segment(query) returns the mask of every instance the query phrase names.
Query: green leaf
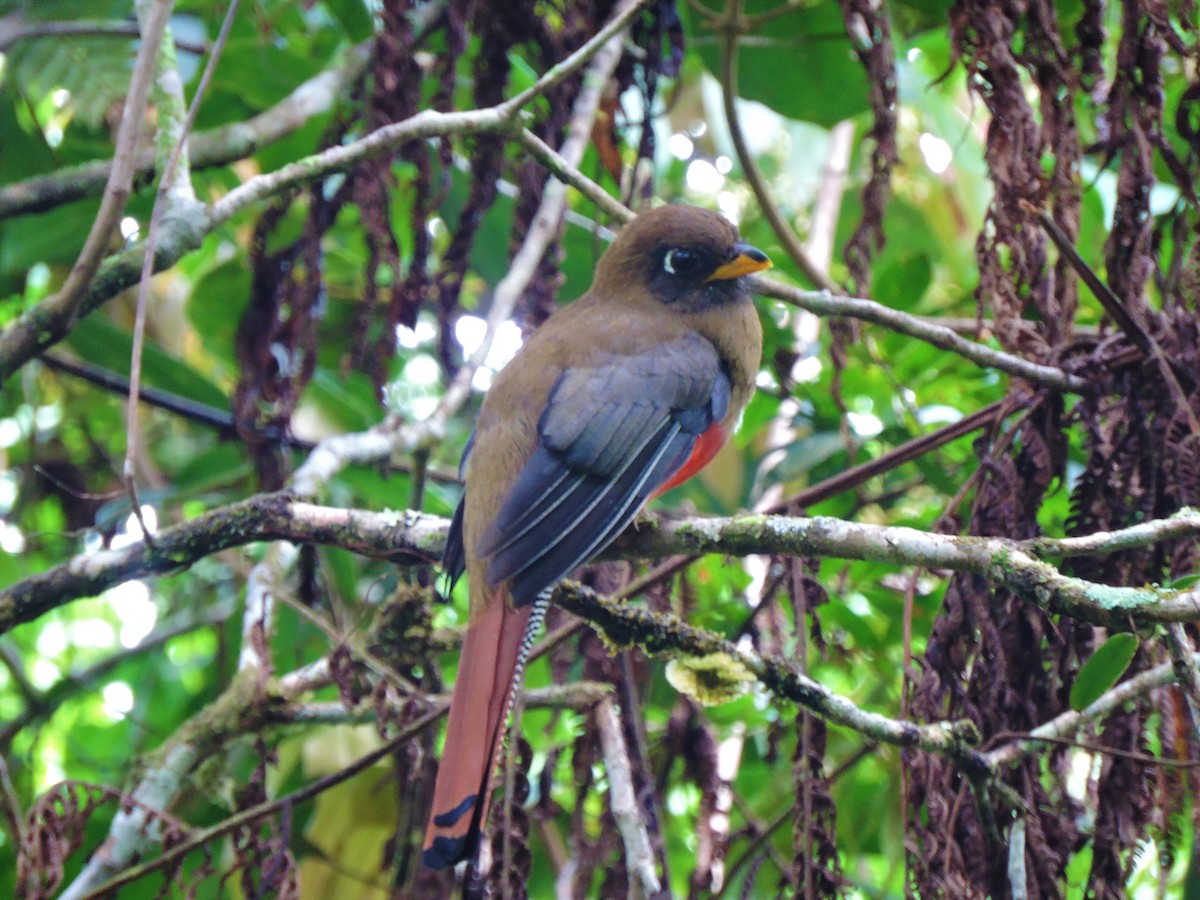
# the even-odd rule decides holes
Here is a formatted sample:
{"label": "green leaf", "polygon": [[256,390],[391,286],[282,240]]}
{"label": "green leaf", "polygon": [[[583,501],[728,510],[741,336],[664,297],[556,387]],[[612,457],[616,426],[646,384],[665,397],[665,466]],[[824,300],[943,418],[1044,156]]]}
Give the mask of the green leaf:
{"label": "green leaf", "polygon": [[326,0],[326,6],[341,25],[351,40],[356,41],[362,41],[371,36],[373,29],[371,16],[363,0]]}
{"label": "green leaf", "polygon": [[789,481],[809,473],[819,465],[845,451],[845,444],[840,432],[816,432],[794,442],[787,449],[785,459],[781,462],[772,476],[780,480]]}
{"label": "green leaf", "polygon": [[1182,886],[1184,900],[1200,900],[1200,850],[1196,849],[1200,840],[1193,832],[1192,840],[1193,844],[1188,866]]}
{"label": "green leaf", "polygon": [[1093,654],[1081,668],[1070,691],[1070,700],[1073,710],[1082,710],[1094,702],[1115,684],[1128,667],[1140,644],[1136,634],[1120,633],[1112,636]]}
{"label": "green leaf", "polygon": [[82,203],[65,205],[35,216],[24,216],[0,222],[0,283],[6,293],[18,293],[23,291],[28,270],[39,262],[52,267],[58,265],[69,266],[78,255],[99,206],[97,201],[90,200]]}
{"label": "green leaf", "polygon": [[931,261],[928,255],[922,253],[893,260],[878,270],[873,279],[872,294],[874,298],[888,306],[896,309],[909,310],[918,302],[932,283],[933,277]]}
{"label": "green leaf", "polygon": [[207,351],[222,360],[233,363],[236,332],[247,304],[251,285],[251,277],[243,257],[236,257],[210,270],[198,281],[186,303],[186,314]]}
{"label": "green leaf", "polygon": [[[154,342],[147,340],[143,349],[142,376],[146,384],[219,409],[229,410],[229,401],[224,391],[195,370],[168,353]],[[124,376],[129,375],[132,346],[132,336],[100,315],[92,315],[80,321],[66,339],[66,343],[83,359]]]}
{"label": "green leaf", "polygon": [[0,182],[14,182],[52,169],[55,164],[54,157],[41,134],[35,133],[24,127],[18,119],[13,103],[21,101],[8,90],[0,94]]}
{"label": "green leaf", "polygon": [[[738,51],[737,94],[744,99],[756,101],[789,118],[830,126],[869,109],[868,83],[864,68],[855,56],[837,4],[822,4],[812,7],[801,7],[767,21],[751,36],[743,37]],[[690,38],[705,66],[718,77],[721,69],[719,43],[722,37],[714,34],[693,16],[689,16],[692,23]],[[777,8],[777,1],[746,3],[745,13],[751,16]]]}
{"label": "green leaf", "polygon": [[184,496],[225,487],[252,473],[245,448],[236,442],[228,441],[219,444],[205,451],[199,452],[185,463],[172,477],[172,484],[176,491],[176,496]]}
{"label": "green leaf", "polygon": [[[471,252],[471,268],[487,282],[494,285],[507,273],[509,236],[514,211],[514,204],[511,198],[500,195],[484,215]],[[467,203],[469,192],[469,177],[453,168],[450,174],[450,188],[440,208],[441,214],[451,229],[457,229],[460,216]]]}
{"label": "green leaf", "polygon": [[213,78],[213,84],[239,96],[253,109],[260,110],[268,108],[292,92],[297,86],[318,73],[324,61],[302,52],[303,48],[286,47],[264,41],[257,35],[231,39]]}
{"label": "green leaf", "polygon": [[20,42],[10,52],[8,70],[15,87],[33,103],[37,104],[57,90],[65,90],[68,104],[76,119],[93,129],[101,127],[112,104],[119,102],[128,90],[131,67],[135,56],[135,42],[133,37],[72,35],[70,39],[56,40],[35,40]]}
{"label": "green leaf", "polygon": [[316,370],[305,395],[317,404],[323,413],[344,429],[350,431],[362,431],[379,420],[380,406],[376,398],[373,385],[365,374],[353,371],[345,374],[320,367]]}

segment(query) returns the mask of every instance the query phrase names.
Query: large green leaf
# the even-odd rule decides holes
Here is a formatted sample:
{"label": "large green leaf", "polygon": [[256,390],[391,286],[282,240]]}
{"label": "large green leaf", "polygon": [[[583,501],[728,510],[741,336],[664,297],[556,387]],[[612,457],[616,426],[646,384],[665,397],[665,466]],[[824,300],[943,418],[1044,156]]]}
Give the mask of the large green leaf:
{"label": "large green leaf", "polygon": [[217,357],[232,363],[234,356],[234,343],[238,326],[248,301],[251,278],[243,258],[236,257],[208,271],[196,284],[187,302],[186,314],[207,351]]}
{"label": "large green leaf", "polygon": [[26,127],[19,121],[14,104],[25,102],[10,90],[5,90],[0,95],[0,183],[14,182],[48,170],[54,167],[54,158],[43,136],[31,127]]}
{"label": "large green leaf", "polygon": [[93,129],[102,126],[111,107],[122,100],[128,88],[136,44],[131,36],[72,36],[61,39],[42,39],[20,42],[11,50],[9,58],[11,77],[15,86],[31,103],[38,104],[55,90],[65,90],[71,113]]}
{"label": "large green leaf", "polygon": [[[762,24],[753,34],[741,37],[738,51],[737,84],[739,97],[760,102],[788,118],[830,126],[869,109],[867,78],[847,36],[838,5],[825,3],[809,7],[799,6]],[[719,43],[722,38],[706,28],[694,13],[688,17],[693,45],[709,70],[719,76],[721,69]],[[780,7],[778,0],[755,0],[744,5],[746,14],[751,16]]]}
{"label": "large green leaf", "polygon": [[[143,349],[142,372],[143,383],[220,409],[229,409],[229,398],[218,386],[186,364],[168,353],[153,341],[147,340]],[[65,341],[82,359],[125,376],[129,374],[132,349],[132,336],[101,315],[93,315],[79,321]]]}

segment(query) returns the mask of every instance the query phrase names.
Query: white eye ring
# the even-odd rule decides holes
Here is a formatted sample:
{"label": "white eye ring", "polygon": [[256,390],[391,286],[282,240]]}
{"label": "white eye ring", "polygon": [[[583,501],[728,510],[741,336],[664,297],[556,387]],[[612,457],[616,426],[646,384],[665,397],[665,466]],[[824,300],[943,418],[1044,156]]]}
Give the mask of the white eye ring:
{"label": "white eye ring", "polygon": [[[679,274],[677,266],[685,272],[695,267],[698,262],[695,251],[677,248],[668,251],[663,258],[663,268],[668,274],[675,275]],[[680,257],[676,261],[677,253]]]}

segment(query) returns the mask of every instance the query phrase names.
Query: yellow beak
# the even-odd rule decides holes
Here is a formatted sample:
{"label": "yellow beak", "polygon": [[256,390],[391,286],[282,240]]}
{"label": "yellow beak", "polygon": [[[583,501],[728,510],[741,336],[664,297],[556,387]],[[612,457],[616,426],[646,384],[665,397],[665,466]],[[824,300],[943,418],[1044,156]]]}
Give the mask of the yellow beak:
{"label": "yellow beak", "polygon": [[765,253],[747,244],[742,243],[735,246],[736,256],[713,272],[706,281],[726,280],[763,271],[772,267],[772,263]]}

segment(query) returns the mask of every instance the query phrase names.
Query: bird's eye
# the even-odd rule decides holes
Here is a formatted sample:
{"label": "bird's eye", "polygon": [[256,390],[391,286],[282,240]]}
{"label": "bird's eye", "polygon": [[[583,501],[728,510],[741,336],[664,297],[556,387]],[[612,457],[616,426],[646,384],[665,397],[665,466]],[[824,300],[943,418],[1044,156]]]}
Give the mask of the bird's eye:
{"label": "bird's eye", "polygon": [[699,268],[701,263],[701,255],[692,249],[676,248],[668,251],[663,258],[663,267],[666,272],[672,275],[683,276],[693,275]]}

